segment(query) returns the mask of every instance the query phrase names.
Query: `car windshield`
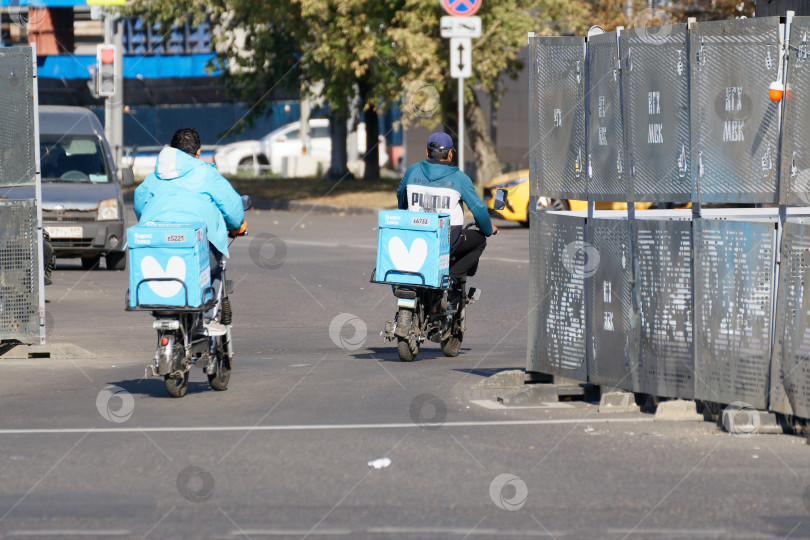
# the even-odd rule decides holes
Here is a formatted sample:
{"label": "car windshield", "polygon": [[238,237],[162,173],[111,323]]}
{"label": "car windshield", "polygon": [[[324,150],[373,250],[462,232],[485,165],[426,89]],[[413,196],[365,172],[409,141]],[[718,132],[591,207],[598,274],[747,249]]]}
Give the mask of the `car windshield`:
{"label": "car windshield", "polygon": [[109,176],[106,162],[100,142],[97,138],[90,136],[50,135],[40,135],[40,153],[42,182],[70,182],[109,183]]}

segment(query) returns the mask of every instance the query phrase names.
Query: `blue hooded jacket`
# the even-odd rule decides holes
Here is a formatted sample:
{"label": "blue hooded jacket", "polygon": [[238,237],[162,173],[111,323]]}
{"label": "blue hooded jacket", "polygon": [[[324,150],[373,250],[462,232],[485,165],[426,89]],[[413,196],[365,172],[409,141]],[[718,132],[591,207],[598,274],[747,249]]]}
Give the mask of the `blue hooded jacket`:
{"label": "blue hooded jacket", "polygon": [[245,217],[241,198],[226,179],[219,174],[214,167],[178,149],[166,147],[159,153],[155,169],[134,192],[134,210],[140,222],[168,222],[187,223],[193,221],[201,221],[206,224],[208,241],[220,252],[228,256],[227,231],[239,229]]}
{"label": "blue hooded jacket", "polygon": [[466,204],[472,213],[482,234],[488,237],[493,234],[493,228],[487,208],[476,192],[472,180],[455,166],[434,160],[425,160],[409,166],[397,190],[398,208],[414,211],[450,213],[451,235],[451,247],[455,246],[464,224],[464,213],[462,203]]}

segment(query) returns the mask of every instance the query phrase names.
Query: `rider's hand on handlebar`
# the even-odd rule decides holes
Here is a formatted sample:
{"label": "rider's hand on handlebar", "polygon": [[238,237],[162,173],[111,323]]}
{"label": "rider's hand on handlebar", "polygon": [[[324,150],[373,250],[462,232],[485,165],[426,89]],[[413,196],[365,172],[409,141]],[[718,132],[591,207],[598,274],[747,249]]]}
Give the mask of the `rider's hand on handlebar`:
{"label": "rider's hand on handlebar", "polygon": [[246,234],[247,230],[247,223],[245,219],[242,224],[238,230],[235,230],[229,231],[228,235],[232,238],[235,238],[239,236],[243,236]]}
{"label": "rider's hand on handlebar", "polygon": [[493,231],[493,236],[498,234],[499,230],[499,228],[495,225],[494,224],[492,225]]}

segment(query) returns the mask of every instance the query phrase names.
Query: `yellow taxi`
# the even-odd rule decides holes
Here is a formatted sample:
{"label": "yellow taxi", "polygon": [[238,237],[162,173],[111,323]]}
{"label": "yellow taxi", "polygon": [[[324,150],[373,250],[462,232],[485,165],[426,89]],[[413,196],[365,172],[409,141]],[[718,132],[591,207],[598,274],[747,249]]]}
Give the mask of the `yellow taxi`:
{"label": "yellow taxi", "polygon": [[[524,169],[496,176],[491,182],[484,187],[484,201],[493,216],[508,220],[519,222],[528,227],[529,200],[530,196],[529,169]],[[537,209],[554,211],[567,210],[587,210],[587,201],[563,199],[553,199],[545,197],[539,197],[537,203]],[[494,196],[497,189],[507,189],[507,202],[505,208],[498,211],[494,210]],[[616,202],[597,202],[595,208],[601,210],[626,210],[626,203]],[[651,203],[644,202],[635,204],[636,209],[647,209],[651,207]]]}

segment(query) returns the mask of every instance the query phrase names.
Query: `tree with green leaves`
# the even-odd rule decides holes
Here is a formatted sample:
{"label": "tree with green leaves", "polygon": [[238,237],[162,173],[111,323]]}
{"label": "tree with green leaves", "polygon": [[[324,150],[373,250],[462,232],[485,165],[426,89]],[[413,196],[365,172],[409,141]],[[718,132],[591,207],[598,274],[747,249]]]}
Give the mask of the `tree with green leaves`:
{"label": "tree with green leaves", "polygon": [[[319,82],[330,111],[333,134],[333,161],[329,176],[340,178],[347,174],[345,144],[346,122],[356,123],[361,112],[365,113],[367,137],[366,178],[377,178],[377,113],[387,107],[402,106],[404,124],[418,122],[426,127],[455,126],[457,105],[455,81],[449,78],[449,41],[440,37],[439,18],[445,14],[436,0],[277,0],[270,2],[251,0],[179,0],[168,4],[157,0],[135,0],[124,12],[163,24],[167,32],[171,24],[193,13],[198,18],[210,16],[217,55],[215,63],[233,99],[252,104],[250,119],[269,112],[268,94],[279,87],[307,92]],[[482,18],[483,36],[473,40],[474,77],[465,80],[464,105],[468,155],[475,161],[478,181],[486,181],[501,170],[475,88],[498,101],[503,86],[496,83],[501,76],[516,76],[522,65],[517,59],[529,31],[549,34],[582,33],[587,27],[586,5],[576,0],[485,0],[477,15]],[[422,89],[416,93],[405,90],[416,87]]]}

